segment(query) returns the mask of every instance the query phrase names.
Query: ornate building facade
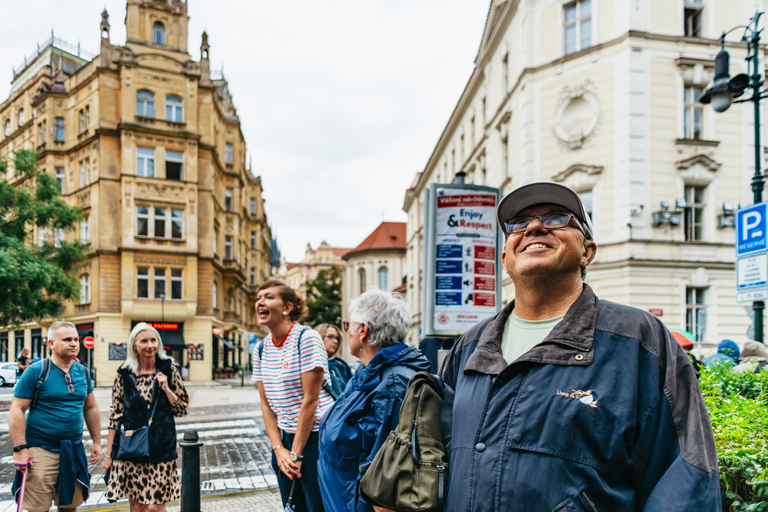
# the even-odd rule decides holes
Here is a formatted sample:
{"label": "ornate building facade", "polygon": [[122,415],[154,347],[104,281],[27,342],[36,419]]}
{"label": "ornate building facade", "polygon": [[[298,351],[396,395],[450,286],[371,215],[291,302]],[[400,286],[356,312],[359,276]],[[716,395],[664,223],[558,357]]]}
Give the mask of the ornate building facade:
{"label": "ornate building facade", "polygon": [[[590,265],[587,280],[600,297],[652,311],[669,326],[688,329],[702,341],[705,352],[710,351],[725,337],[744,342],[749,336],[751,305],[736,303],[733,208],[751,202],[750,178],[754,172],[754,140],[751,108],[736,106],[718,115],[699,101],[714,73],[714,57],[720,49],[719,35],[725,30],[745,24],[757,9],[765,10],[765,1],[687,0],[492,0],[473,72],[424,170],[418,173],[406,193],[403,210],[408,214],[408,297],[414,314],[413,333],[421,326],[422,274],[424,243],[424,189],[431,183],[451,183],[457,171],[466,171],[468,183],[496,186],[507,192],[527,182],[545,179],[563,183],[579,192],[594,221],[598,250],[596,260]],[[732,75],[747,71],[740,31],[727,38]],[[503,303],[514,298],[513,284],[504,276]]]}
{"label": "ornate building facade", "polygon": [[[187,47],[187,3],[182,0],[127,0],[125,46],[112,45],[107,11],[102,12],[100,53],[83,57],[53,38],[14,76],[10,97],[0,104],[0,154],[8,156],[19,148],[39,150],[39,168],[58,179],[64,199],[83,208],[84,218],[75,232],[62,233],[33,232],[34,240],[59,237],[76,238],[88,245],[88,259],[79,267],[80,299],[67,307],[66,317],[78,326],[81,336],[94,336],[93,364],[99,384],[110,384],[122,360],[131,327],[140,321],[155,322],[169,352],[182,364],[189,362],[190,379],[207,380],[246,360],[247,333],[259,331],[253,311],[256,286],[270,275],[272,235],[265,216],[261,177],[254,176],[246,160],[246,146],[236,109],[225,79],[211,77],[208,37],[203,32],[199,61],[192,58]],[[46,325],[28,325],[14,331],[0,330],[0,341],[7,349],[9,361],[26,345],[34,355],[45,355]],[[7,179],[18,180],[10,168]]]}

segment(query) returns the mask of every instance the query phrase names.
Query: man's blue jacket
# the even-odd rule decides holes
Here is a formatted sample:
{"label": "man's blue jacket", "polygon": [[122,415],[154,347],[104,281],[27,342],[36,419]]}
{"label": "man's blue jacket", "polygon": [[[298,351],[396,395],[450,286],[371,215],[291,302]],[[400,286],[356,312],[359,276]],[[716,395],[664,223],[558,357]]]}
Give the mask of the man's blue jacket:
{"label": "man's blue jacket", "polygon": [[357,486],[361,477],[359,467],[371,461],[390,433],[399,424],[399,412],[410,379],[417,371],[429,371],[429,363],[419,350],[400,342],[378,352],[368,364],[359,368],[348,384],[344,392],[324,416],[320,423],[319,440],[318,477],[324,505],[328,512],[373,512],[372,506],[357,496]]}
{"label": "man's blue jacket", "polygon": [[498,315],[473,327],[457,343],[445,361],[441,373],[446,384],[454,389],[453,420],[447,512],[516,511],[655,511],[696,512],[721,510],[717,455],[712,430],[693,369],[685,353],[658,318],[637,309],[598,299],[586,284],[583,293],[545,339],[510,365],[502,357],[501,344],[505,323],[515,304],[510,302]]}

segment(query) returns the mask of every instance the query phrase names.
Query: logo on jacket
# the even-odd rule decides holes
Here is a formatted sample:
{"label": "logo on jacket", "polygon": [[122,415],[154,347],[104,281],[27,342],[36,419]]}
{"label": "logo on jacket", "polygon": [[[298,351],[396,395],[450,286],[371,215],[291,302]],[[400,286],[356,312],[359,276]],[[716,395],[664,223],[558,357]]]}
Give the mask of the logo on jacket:
{"label": "logo on jacket", "polygon": [[575,399],[579,401],[584,404],[597,409],[598,400],[591,390],[584,391],[580,390],[573,390],[569,393],[560,391],[556,391],[556,395],[570,398]]}

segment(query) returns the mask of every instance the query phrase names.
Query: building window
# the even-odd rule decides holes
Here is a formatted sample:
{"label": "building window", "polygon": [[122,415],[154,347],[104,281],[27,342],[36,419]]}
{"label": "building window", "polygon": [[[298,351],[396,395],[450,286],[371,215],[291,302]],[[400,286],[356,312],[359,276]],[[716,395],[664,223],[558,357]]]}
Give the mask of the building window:
{"label": "building window", "polygon": [[380,267],[378,271],[378,288],[383,291],[388,291],[388,269],[385,267]]}
{"label": "building window", "polygon": [[5,122],[4,129],[4,133],[6,137],[10,135],[11,131],[11,123],[10,119],[7,119]]}
{"label": "building window", "polygon": [[165,29],[164,25],[160,22],[155,22],[153,26],[153,44],[164,45],[166,44]]}
{"label": "building window", "polygon": [[704,230],[705,191],[705,187],[693,186],[685,186],[685,197],[686,205],[684,209],[684,219],[685,241],[694,241],[703,240]]}
{"label": "building window", "polygon": [[214,309],[218,308],[217,302],[218,298],[218,286],[216,282],[214,281],[213,285],[212,294],[212,304]]}
{"label": "building window", "polygon": [[700,101],[702,93],[702,89],[697,86],[686,86],[684,90],[684,139],[701,139],[703,105]]}
{"label": "building window", "polygon": [[80,161],[79,164],[79,182],[81,188],[90,185],[90,166],[89,159],[87,158]]}
{"label": "building window", "polygon": [[157,238],[167,238],[167,232],[166,234],[167,224],[167,210],[164,208],[154,207],[154,236]]}
{"label": "building window", "polygon": [[63,228],[56,228],[55,230],[54,243],[54,247],[56,248],[60,248],[61,246],[65,241],[65,233]]}
{"label": "building window", "polygon": [[0,361],[4,362],[8,362],[8,332],[0,332]]}
{"label": "building window", "polygon": [[65,142],[65,119],[62,117],[56,117],[55,120],[55,141],[60,142]]}
{"label": "building window", "polygon": [[166,268],[153,268],[154,278],[154,299],[163,299],[167,296],[166,293]]}
{"label": "building window", "polygon": [[22,108],[20,108],[18,112],[18,125],[21,126],[25,123],[25,116],[24,109]]}
{"label": "building window", "polygon": [[89,304],[91,301],[90,278],[90,274],[83,274],[80,278],[80,304]]}
{"label": "building window", "polygon": [[229,235],[225,236],[225,259],[228,260],[232,260],[233,258],[233,237]]}
{"label": "building window", "polygon": [[593,191],[588,189],[587,191],[579,192],[578,194],[584,206],[586,212],[590,219],[590,220],[594,220],[593,217]]}
{"label": "building window", "polygon": [[78,113],[79,113],[79,132],[82,133],[86,129],[84,109],[80,109]]}
{"label": "building window", "polygon": [[690,37],[701,37],[703,6],[703,0],[684,0],[684,35]]}
{"label": "building window", "polygon": [[183,300],[183,269],[171,269],[171,300]]}
{"label": "building window", "polygon": [[255,231],[251,231],[250,236],[250,248],[255,250],[256,248],[256,233]]}
{"label": "building window", "polygon": [[149,237],[149,207],[145,206],[136,206],[137,228],[137,236],[142,237]]}
{"label": "building window", "polygon": [[706,331],[706,288],[686,287],[686,330],[694,335],[697,341],[702,341]]}
{"label": "building window", "polygon": [[508,66],[509,58],[509,53],[506,53],[502,60],[502,81],[504,96],[509,90],[509,64]]}
{"label": "building window", "polygon": [[591,34],[592,30],[591,13],[591,0],[580,0],[564,6],[564,32],[565,54],[568,55],[591,46]]}
{"label": "building window", "polygon": [[149,299],[149,267],[137,267],[137,298],[142,299]]}
{"label": "building window", "polygon": [[86,105],[84,109],[85,125],[85,126],[86,131],[90,126],[90,110],[89,105]]}
{"label": "building window", "polygon": [[213,252],[215,256],[217,253],[218,229],[214,229],[213,240],[213,245],[212,243],[213,248]]}
{"label": "building window", "polygon": [[257,211],[257,206],[256,199],[254,198],[250,198],[250,214],[252,215],[256,215]]}
{"label": "building window", "polygon": [[250,284],[251,286],[255,286],[256,284],[256,269],[252,267],[251,266],[250,273]]}
{"label": "building window", "polygon": [[47,231],[46,227],[42,226],[41,226],[39,227],[38,228],[38,246],[41,247],[45,244],[47,236]]}
{"label": "building window", "polygon": [[181,97],[174,95],[168,95],[165,99],[165,112],[166,120],[172,122],[179,123],[183,123],[183,101]]}
{"label": "building window", "polygon": [[155,118],[155,113],[154,109],[155,103],[155,95],[150,91],[142,90],[137,92],[136,109],[136,113],[138,117]]}
{"label": "building window", "polygon": [[226,142],[225,147],[225,164],[228,165],[233,165],[233,148],[232,144]]}
{"label": "building window", "polygon": [[44,132],[42,123],[38,123],[37,127],[38,131],[38,145],[42,145],[44,141]]}
{"label": "building window", "polygon": [[65,191],[65,171],[63,167],[55,167],[55,177],[59,190],[60,195],[64,195]]}
{"label": "building window", "polygon": [[80,222],[80,242],[83,244],[90,244],[90,216],[85,216]]}
{"label": "building window", "polygon": [[171,238],[175,240],[182,240],[184,236],[184,211],[177,209],[171,209]]}
{"label": "building window", "polygon": [[225,191],[225,209],[228,213],[233,211],[233,189],[229,188],[228,187]]}
{"label": "building window", "polygon": [[183,166],[184,156],[183,152],[172,151],[166,150],[166,179],[175,180],[183,180]]}
{"label": "building window", "polygon": [[146,177],[155,177],[155,150],[152,148],[137,146],[137,154],[136,175]]}
{"label": "building window", "polygon": [[360,268],[358,271],[359,289],[359,294],[363,294],[365,292],[366,286],[366,273],[364,268]]}

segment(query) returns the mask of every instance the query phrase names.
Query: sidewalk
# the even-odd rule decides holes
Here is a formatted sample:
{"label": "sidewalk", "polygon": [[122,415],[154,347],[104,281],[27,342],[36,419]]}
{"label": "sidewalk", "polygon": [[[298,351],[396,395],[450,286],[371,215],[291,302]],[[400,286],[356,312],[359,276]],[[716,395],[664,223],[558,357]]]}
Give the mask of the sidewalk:
{"label": "sidewalk", "polygon": [[[229,495],[203,496],[201,502],[201,512],[284,512],[279,492],[276,488],[266,490],[238,493],[234,493]],[[92,508],[85,506],[79,508],[91,512],[107,512],[128,511],[129,506],[119,506]],[[180,512],[180,502],[175,502],[167,504],[167,511],[172,512]]]}

